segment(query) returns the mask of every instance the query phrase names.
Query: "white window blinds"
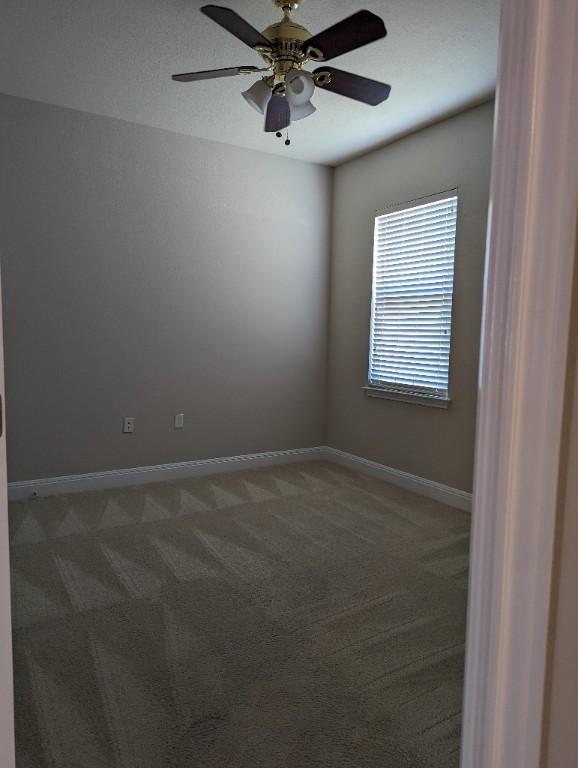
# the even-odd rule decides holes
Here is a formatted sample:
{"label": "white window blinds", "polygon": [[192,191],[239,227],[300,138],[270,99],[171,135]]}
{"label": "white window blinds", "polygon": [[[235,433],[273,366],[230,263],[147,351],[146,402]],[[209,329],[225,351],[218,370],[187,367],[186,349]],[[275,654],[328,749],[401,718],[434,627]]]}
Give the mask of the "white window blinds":
{"label": "white window blinds", "polygon": [[402,395],[426,396],[447,400],[448,394],[455,245],[458,200],[456,193],[448,193],[424,203],[415,203],[375,217],[372,308],[369,371],[369,385]]}

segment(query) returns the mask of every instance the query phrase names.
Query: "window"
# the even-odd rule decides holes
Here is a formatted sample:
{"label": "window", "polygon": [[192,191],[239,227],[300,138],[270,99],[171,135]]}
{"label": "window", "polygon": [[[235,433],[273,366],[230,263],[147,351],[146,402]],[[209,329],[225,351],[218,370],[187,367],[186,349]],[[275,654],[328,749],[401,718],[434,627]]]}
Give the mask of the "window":
{"label": "window", "polygon": [[375,224],[369,373],[369,388],[394,397],[447,402],[449,398],[448,386],[449,374],[455,245],[458,199],[455,191],[392,209],[376,216]]}

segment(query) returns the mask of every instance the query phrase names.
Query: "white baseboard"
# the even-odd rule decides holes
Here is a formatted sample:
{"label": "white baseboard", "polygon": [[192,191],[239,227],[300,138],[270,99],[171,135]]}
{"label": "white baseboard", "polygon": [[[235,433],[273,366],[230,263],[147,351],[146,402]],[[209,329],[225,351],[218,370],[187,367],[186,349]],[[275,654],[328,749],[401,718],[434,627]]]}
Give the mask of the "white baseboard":
{"label": "white baseboard", "polygon": [[405,489],[467,511],[471,510],[471,494],[362,458],[328,446],[320,446],[308,448],[269,452],[144,467],[115,470],[86,474],[8,483],[8,495],[10,502],[40,496],[50,496],[116,488],[249,469],[267,466],[287,464],[303,461],[326,460],[341,464],[356,471],[367,474]]}
{"label": "white baseboard", "polygon": [[343,465],[353,470],[367,474],[389,483],[421,495],[466,511],[471,511],[472,505],[472,494],[396,469],[378,463],[331,447],[323,447],[323,458]]}
{"label": "white baseboard", "polygon": [[324,447],[308,448],[269,452],[161,465],[115,470],[86,474],[8,483],[8,497],[10,501],[22,500],[38,496],[50,496],[138,485],[184,478],[236,471],[274,465],[278,465],[325,458]]}

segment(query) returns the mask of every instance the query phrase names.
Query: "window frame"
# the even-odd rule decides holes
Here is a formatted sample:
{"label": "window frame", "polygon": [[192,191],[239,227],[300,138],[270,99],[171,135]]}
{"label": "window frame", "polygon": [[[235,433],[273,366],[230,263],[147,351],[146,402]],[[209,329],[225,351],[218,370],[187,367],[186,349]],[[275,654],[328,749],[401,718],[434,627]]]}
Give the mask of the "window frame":
{"label": "window frame", "polygon": [[[422,196],[417,198],[385,207],[374,212],[374,231],[372,257],[371,282],[371,297],[370,308],[367,377],[366,383],[362,388],[367,396],[425,406],[447,409],[452,402],[451,393],[452,382],[455,298],[455,276],[458,247],[458,228],[460,208],[459,186],[456,185],[435,194]],[[382,216],[447,199],[453,197],[457,198],[452,287],[451,293],[452,303],[452,310],[450,326],[450,344],[448,366],[448,378],[447,395],[437,395],[427,391],[419,391],[419,386],[412,387],[408,385],[394,384],[380,386],[370,382],[370,368],[372,355],[374,335],[375,285],[377,219]]]}

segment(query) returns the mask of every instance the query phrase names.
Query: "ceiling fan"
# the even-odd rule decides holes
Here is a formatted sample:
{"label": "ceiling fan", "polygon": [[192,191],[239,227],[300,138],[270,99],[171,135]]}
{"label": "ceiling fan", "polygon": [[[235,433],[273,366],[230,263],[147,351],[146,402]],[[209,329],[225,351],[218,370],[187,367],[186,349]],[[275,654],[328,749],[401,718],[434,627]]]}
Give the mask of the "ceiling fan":
{"label": "ceiling fan", "polygon": [[244,66],[173,75],[172,80],[184,83],[243,74],[260,74],[261,78],[242,94],[246,101],[265,117],[264,131],[281,136],[281,131],[289,127],[292,121],[304,119],[317,111],[310,101],[316,87],[374,106],[386,101],[392,89],[389,85],[329,66],[319,66],[310,73],[303,68],[307,62],[322,63],[385,37],[387,33],[383,21],[370,11],[362,10],[314,36],[291,18],[292,11],[297,10],[304,0],[273,0],[274,5],[282,10],[284,19],[261,32],[254,28],[232,9],[214,5],[204,5],[200,11],[254,50],[263,58],[266,67]]}

